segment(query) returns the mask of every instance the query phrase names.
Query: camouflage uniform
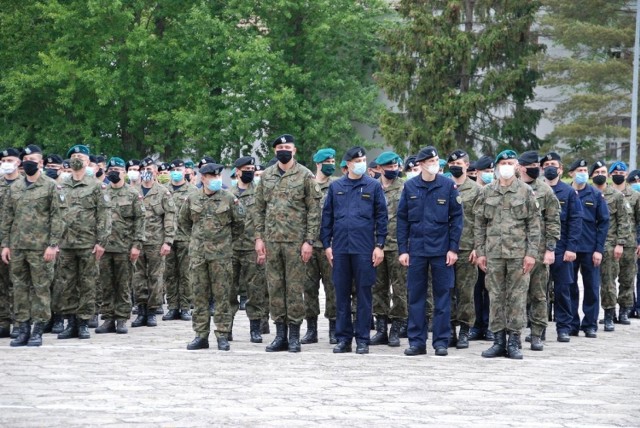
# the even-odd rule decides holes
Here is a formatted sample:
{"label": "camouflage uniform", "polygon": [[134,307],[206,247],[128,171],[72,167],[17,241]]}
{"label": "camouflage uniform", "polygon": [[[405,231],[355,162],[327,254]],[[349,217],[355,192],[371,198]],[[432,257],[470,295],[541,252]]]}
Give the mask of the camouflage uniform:
{"label": "camouflage uniform", "polygon": [[[0,262],[0,328],[6,329],[9,328],[12,322],[13,314],[13,288],[11,282],[9,270],[9,266],[4,263]],[[4,209],[6,195],[8,194],[11,184],[16,181],[9,182],[4,178],[0,178],[0,209]],[[0,239],[3,239],[1,232],[0,233]],[[20,175],[17,179],[21,179]]]}
{"label": "camouflage uniform", "polygon": [[142,249],[142,244],[145,238],[144,230],[145,222],[145,209],[138,192],[127,184],[117,189],[110,186],[106,191],[110,198],[112,208],[111,213],[112,229],[105,248],[105,252],[100,261],[100,281],[103,287],[103,300],[100,312],[104,320],[128,320],[131,310],[131,298],[129,282],[131,268],[130,253],[132,248]]}
{"label": "camouflage uniform", "polygon": [[66,230],[60,245],[59,279],[60,293],[60,307],[62,315],[74,315],[81,320],[88,320],[93,316],[95,309],[95,302],[96,282],[98,275],[98,264],[93,251],[95,244],[105,247],[111,231],[111,208],[107,194],[103,192],[101,184],[97,183],[94,177],[85,177],[78,182],[69,177],[61,183],[60,197],[63,218],[66,223]]}
{"label": "camouflage uniform", "polygon": [[17,179],[7,193],[4,205],[2,228],[2,247],[11,249],[11,277],[14,288],[14,302],[16,322],[47,322],[51,316],[51,298],[50,289],[54,273],[54,261],[46,262],[43,257],[45,249],[58,246],[64,230],[64,225],[60,211],[60,200],[57,187],[54,181],[42,174],[36,181],[28,186],[24,178]]}
{"label": "camouflage uniform", "polygon": [[195,308],[193,315],[193,329],[200,338],[208,338],[210,331],[209,301],[212,296],[216,302],[214,318],[216,337],[225,336],[230,332],[233,318],[229,302],[232,277],[232,241],[241,235],[244,227],[244,210],[235,197],[228,191],[221,190],[209,196],[202,190],[190,193],[179,211],[179,225],[192,234],[189,247],[191,284],[193,288]]}
{"label": "camouflage uniform", "polygon": [[614,249],[616,245],[627,246],[630,240],[632,246],[635,242],[635,234],[631,235],[631,206],[626,202],[623,194],[611,186],[606,186],[602,193],[607,203],[610,216],[609,227],[600,271],[601,279],[601,286],[600,291],[601,305],[604,310],[615,309],[617,301],[617,295],[616,278],[618,275],[618,262],[614,257]]}
{"label": "camouflage uniform", "polygon": [[154,182],[152,186],[143,197],[145,212],[145,241],[138,261],[134,268],[133,282],[134,298],[138,306],[146,306],[147,313],[152,313],[158,308],[162,306],[162,301],[164,265],[164,257],[160,255],[161,248],[164,243],[172,245],[176,231],[175,222],[175,204],[170,192],[161,184]]}
{"label": "camouflage uniform", "polygon": [[[190,310],[193,298],[193,292],[189,278],[189,250],[190,232],[182,227],[178,224],[173,242],[172,250],[166,257],[165,261],[164,280],[166,291],[166,297],[169,310]],[[171,185],[168,186],[173,198],[177,214],[191,192],[196,192],[197,188],[193,184],[186,183],[176,188]]]}
{"label": "camouflage uniform", "polygon": [[638,243],[638,227],[640,227],[640,193],[634,192],[627,183],[622,193],[625,197],[625,206],[630,209],[629,215],[630,227],[629,237],[624,247],[623,255],[619,261],[619,274],[618,279],[619,285],[619,289],[617,302],[621,308],[632,309],[634,302],[634,282],[636,278],[637,264],[637,258],[636,251]]}

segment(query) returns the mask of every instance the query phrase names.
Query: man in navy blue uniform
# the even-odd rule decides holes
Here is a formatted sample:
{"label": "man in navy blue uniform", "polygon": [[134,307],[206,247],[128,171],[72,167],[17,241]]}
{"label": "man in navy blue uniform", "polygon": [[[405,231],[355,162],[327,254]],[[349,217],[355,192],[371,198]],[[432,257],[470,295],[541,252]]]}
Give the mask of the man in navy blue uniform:
{"label": "man in navy blue uniform", "polygon": [[558,342],[570,342],[570,337],[572,317],[570,287],[574,281],[573,262],[576,258],[582,226],[582,206],[576,190],[561,180],[563,169],[560,156],[554,152],[550,152],[543,157],[540,162],[547,183],[553,190],[560,203],[561,238],[556,242],[554,263],[550,267],[550,271],[554,285],[554,309]]}
{"label": "man in navy blue uniform", "polygon": [[399,204],[397,216],[397,235],[400,263],[408,269],[407,283],[408,293],[408,337],[410,347],[405,350],[405,354],[410,356],[426,354],[427,325],[424,315],[427,295],[429,271],[432,277],[434,310],[432,343],[437,356],[446,356],[451,329],[450,318],[450,294],[454,284],[454,265],[457,260],[463,225],[463,212],[461,199],[455,183],[439,174],[439,158],[435,148],[430,146],[421,150],[415,158],[421,167],[421,174],[407,181],[403,190]]}
{"label": "man in navy blue uniform", "polygon": [[[588,177],[588,171],[587,162],[583,159],[578,159],[569,167],[569,173],[573,179],[572,186],[577,192],[582,205],[582,230],[579,238],[574,269],[573,282],[570,287],[572,319],[570,335],[578,336],[579,330],[583,330],[587,338],[596,338],[599,308],[600,267],[605,249],[605,243],[609,227],[609,212],[607,204],[602,193],[587,183]],[[579,268],[582,275],[584,292],[582,308],[584,313],[584,317],[581,322],[578,311],[579,305],[579,291],[577,280]]]}
{"label": "man in navy blue uniform", "polygon": [[[336,296],[336,337],[338,342],[332,352],[337,353],[352,352],[352,340],[355,333],[358,354],[365,354],[369,353],[370,321],[372,313],[372,291],[376,278],[376,268],[384,258],[383,250],[387,233],[388,214],[383,190],[380,183],[367,175],[366,151],[360,147],[353,147],[347,151],[344,158],[347,163],[348,173],[330,184],[322,213],[321,239],[327,257],[333,267],[333,278]],[[357,299],[357,307],[355,331],[351,317],[351,300],[352,284],[354,280]]]}

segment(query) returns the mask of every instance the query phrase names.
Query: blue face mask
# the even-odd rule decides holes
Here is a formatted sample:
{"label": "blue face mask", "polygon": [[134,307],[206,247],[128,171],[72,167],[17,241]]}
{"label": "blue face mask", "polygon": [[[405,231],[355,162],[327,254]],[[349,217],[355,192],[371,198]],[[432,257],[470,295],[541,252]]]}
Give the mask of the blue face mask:
{"label": "blue face mask", "polygon": [[635,183],[631,184],[632,191],[633,190],[637,192],[640,192],[640,183]]}
{"label": "blue face mask", "polygon": [[367,166],[366,162],[359,162],[354,164],[352,171],[355,175],[357,175],[362,176],[366,171],[367,170]]}
{"label": "blue face mask", "polygon": [[419,175],[419,172],[412,171],[408,171],[406,175],[407,180],[411,179]]}
{"label": "blue face mask", "polygon": [[182,171],[171,171],[170,174],[171,180],[175,182],[181,182],[184,177],[184,172]]}
{"label": "blue face mask", "polygon": [[490,184],[493,181],[494,177],[493,173],[485,172],[484,171],[481,175],[481,177],[482,181],[486,184]]}
{"label": "blue face mask", "polygon": [[85,175],[89,177],[93,177],[95,174],[95,173],[92,167],[87,166],[86,168],[85,166]]}
{"label": "blue face mask", "polygon": [[233,187],[237,187],[238,180],[236,179],[232,179],[231,182],[231,186]]}
{"label": "blue face mask", "polygon": [[584,172],[579,172],[575,174],[575,182],[580,185],[587,183],[588,178],[588,174]]}
{"label": "blue face mask", "polygon": [[222,187],[222,180],[220,179],[213,179],[209,181],[208,185],[208,189],[215,192],[220,190]]}

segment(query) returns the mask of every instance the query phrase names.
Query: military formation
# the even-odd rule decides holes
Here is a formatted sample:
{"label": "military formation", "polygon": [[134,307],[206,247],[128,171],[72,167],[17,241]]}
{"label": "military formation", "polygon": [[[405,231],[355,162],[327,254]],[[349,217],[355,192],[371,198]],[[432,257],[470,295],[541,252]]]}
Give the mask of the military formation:
{"label": "military formation", "polygon": [[[44,334],[53,333],[57,339],[88,339],[94,334],[129,334],[128,321],[133,328],[158,326],[158,321],[191,321],[195,335],[187,350],[208,349],[212,326],[218,350],[230,351],[235,317],[243,309],[249,320],[249,342],[261,343],[270,330],[269,317],[275,326],[275,335],[266,352],[296,352],[319,341],[320,287],[324,287],[325,311],[333,353],[354,352],[367,355],[371,346],[399,347],[406,338],[405,356],[426,355],[429,332],[435,356],[447,356],[450,348],[467,349],[471,340],[492,341],[481,356],[523,359],[523,341],[534,351],[543,351],[549,321],[555,321],[557,342],[568,343],[573,335],[596,339],[601,324],[607,333],[639,316],[637,277],[640,248],[640,170],[629,171],[626,163],[578,160],[566,167],[557,153],[503,151],[495,157],[483,156],[473,162],[463,149],[442,156],[431,145],[404,159],[389,150],[368,161],[365,148],[357,146],[345,151],[338,166],[334,148],[322,148],[313,155],[314,172],[297,161],[295,137],[285,134],[272,141],[274,157],[265,167],[248,155],[234,161],[230,187],[222,183],[224,166],[207,155],[197,162],[176,159],[166,164],[148,157],[141,160],[93,155],[85,144],[71,147],[64,157],[44,153],[36,144],[0,151],[1,256],[0,271],[0,337],[11,338],[9,346],[42,346]],[[578,273],[582,275],[583,293],[578,286]]]}

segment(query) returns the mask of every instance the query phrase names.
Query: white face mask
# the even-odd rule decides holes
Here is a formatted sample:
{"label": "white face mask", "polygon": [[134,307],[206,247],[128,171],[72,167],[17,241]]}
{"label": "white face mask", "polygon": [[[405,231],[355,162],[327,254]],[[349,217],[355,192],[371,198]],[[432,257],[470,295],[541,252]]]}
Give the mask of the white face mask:
{"label": "white face mask", "polygon": [[139,171],[133,170],[131,170],[127,172],[127,175],[130,181],[137,181],[140,179],[140,175]]}
{"label": "white face mask", "polygon": [[509,179],[513,177],[515,173],[515,166],[513,165],[509,165],[505,164],[499,166],[499,173],[500,177],[505,179]]}
{"label": "white face mask", "polygon": [[71,173],[67,172],[62,172],[60,175],[61,179],[64,180],[70,177],[71,177]]}
{"label": "white face mask", "polygon": [[426,171],[431,174],[434,175],[435,175],[440,171],[439,164],[431,164],[426,167]]}
{"label": "white face mask", "polygon": [[2,162],[0,165],[0,173],[3,174],[12,174],[16,169],[16,165],[10,162]]}

